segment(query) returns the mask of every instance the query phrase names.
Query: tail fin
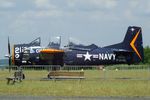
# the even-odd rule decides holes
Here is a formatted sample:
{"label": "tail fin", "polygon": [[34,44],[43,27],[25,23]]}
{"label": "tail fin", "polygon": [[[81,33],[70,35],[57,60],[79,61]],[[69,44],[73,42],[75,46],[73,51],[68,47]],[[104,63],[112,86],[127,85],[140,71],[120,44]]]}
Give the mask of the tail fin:
{"label": "tail fin", "polygon": [[125,37],[122,43],[124,48],[128,49],[130,51],[134,52],[133,55],[134,62],[139,62],[144,60],[143,46],[142,35],[142,29],[139,27],[133,26],[131,27],[132,26],[128,27],[128,29]]}

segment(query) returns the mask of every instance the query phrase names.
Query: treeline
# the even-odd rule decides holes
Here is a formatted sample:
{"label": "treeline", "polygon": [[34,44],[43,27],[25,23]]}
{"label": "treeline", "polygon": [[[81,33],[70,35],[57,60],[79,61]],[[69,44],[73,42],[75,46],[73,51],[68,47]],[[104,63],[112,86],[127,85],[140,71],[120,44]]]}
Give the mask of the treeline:
{"label": "treeline", "polygon": [[150,47],[148,46],[147,45],[144,49],[144,64],[150,64]]}

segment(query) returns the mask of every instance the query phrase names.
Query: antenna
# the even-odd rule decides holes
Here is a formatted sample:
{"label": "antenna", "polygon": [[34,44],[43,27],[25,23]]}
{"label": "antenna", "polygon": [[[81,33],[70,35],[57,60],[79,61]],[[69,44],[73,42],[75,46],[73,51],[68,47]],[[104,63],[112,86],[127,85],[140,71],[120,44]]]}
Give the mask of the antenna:
{"label": "antenna", "polygon": [[59,47],[60,45],[59,49],[61,46],[61,36],[58,37],[60,37],[59,40]]}

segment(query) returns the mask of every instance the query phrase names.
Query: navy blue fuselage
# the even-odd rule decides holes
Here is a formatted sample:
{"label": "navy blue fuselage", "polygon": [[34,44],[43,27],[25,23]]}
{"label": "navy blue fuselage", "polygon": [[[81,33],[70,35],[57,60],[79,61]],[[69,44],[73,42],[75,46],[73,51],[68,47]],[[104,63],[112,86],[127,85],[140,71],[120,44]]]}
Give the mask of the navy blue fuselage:
{"label": "navy blue fuselage", "polygon": [[[124,39],[121,43],[116,44],[107,46],[101,48],[97,46],[94,44],[92,44],[88,46],[81,45],[77,45],[73,43],[70,43],[64,51],[65,52],[55,52],[61,50],[59,49],[58,49],[60,45],[57,45],[54,47],[58,46],[56,47],[58,48],[53,48],[54,46],[50,46],[55,43],[52,43],[50,44],[48,48],[42,48],[40,45],[40,38],[37,39],[28,44],[22,44],[14,45],[12,59],[12,63],[13,61],[14,65],[29,65],[33,64],[40,65],[59,65],[63,66],[64,64],[67,65],[99,65],[118,64],[133,64],[141,62],[144,60],[143,46],[142,33],[142,29],[139,27],[133,26],[129,26],[128,29]],[[48,49],[42,52],[40,51],[44,49]],[[8,47],[10,47],[9,44]],[[52,52],[53,50],[53,54]]]}

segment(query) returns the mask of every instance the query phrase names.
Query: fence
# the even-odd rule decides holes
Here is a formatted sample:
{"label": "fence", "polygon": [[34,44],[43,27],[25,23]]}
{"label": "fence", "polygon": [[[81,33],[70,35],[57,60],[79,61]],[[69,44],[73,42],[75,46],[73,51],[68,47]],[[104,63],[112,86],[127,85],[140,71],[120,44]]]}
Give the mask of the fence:
{"label": "fence", "polygon": [[[20,67],[25,75],[27,81],[28,80],[40,80],[44,78],[47,78],[49,72],[56,70],[59,71],[74,72],[78,72],[83,71],[84,73],[85,79],[83,79],[89,81],[96,80],[100,80],[104,79],[111,80],[117,79],[126,80],[150,80],[150,66],[148,65],[130,65],[132,66],[124,65],[107,66],[103,67],[105,66],[64,66],[64,67],[53,65],[31,65],[29,66],[22,66]],[[6,80],[4,79],[8,76],[12,76],[17,69],[18,71],[18,67],[16,66],[2,66],[0,72],[0,80]]]}

